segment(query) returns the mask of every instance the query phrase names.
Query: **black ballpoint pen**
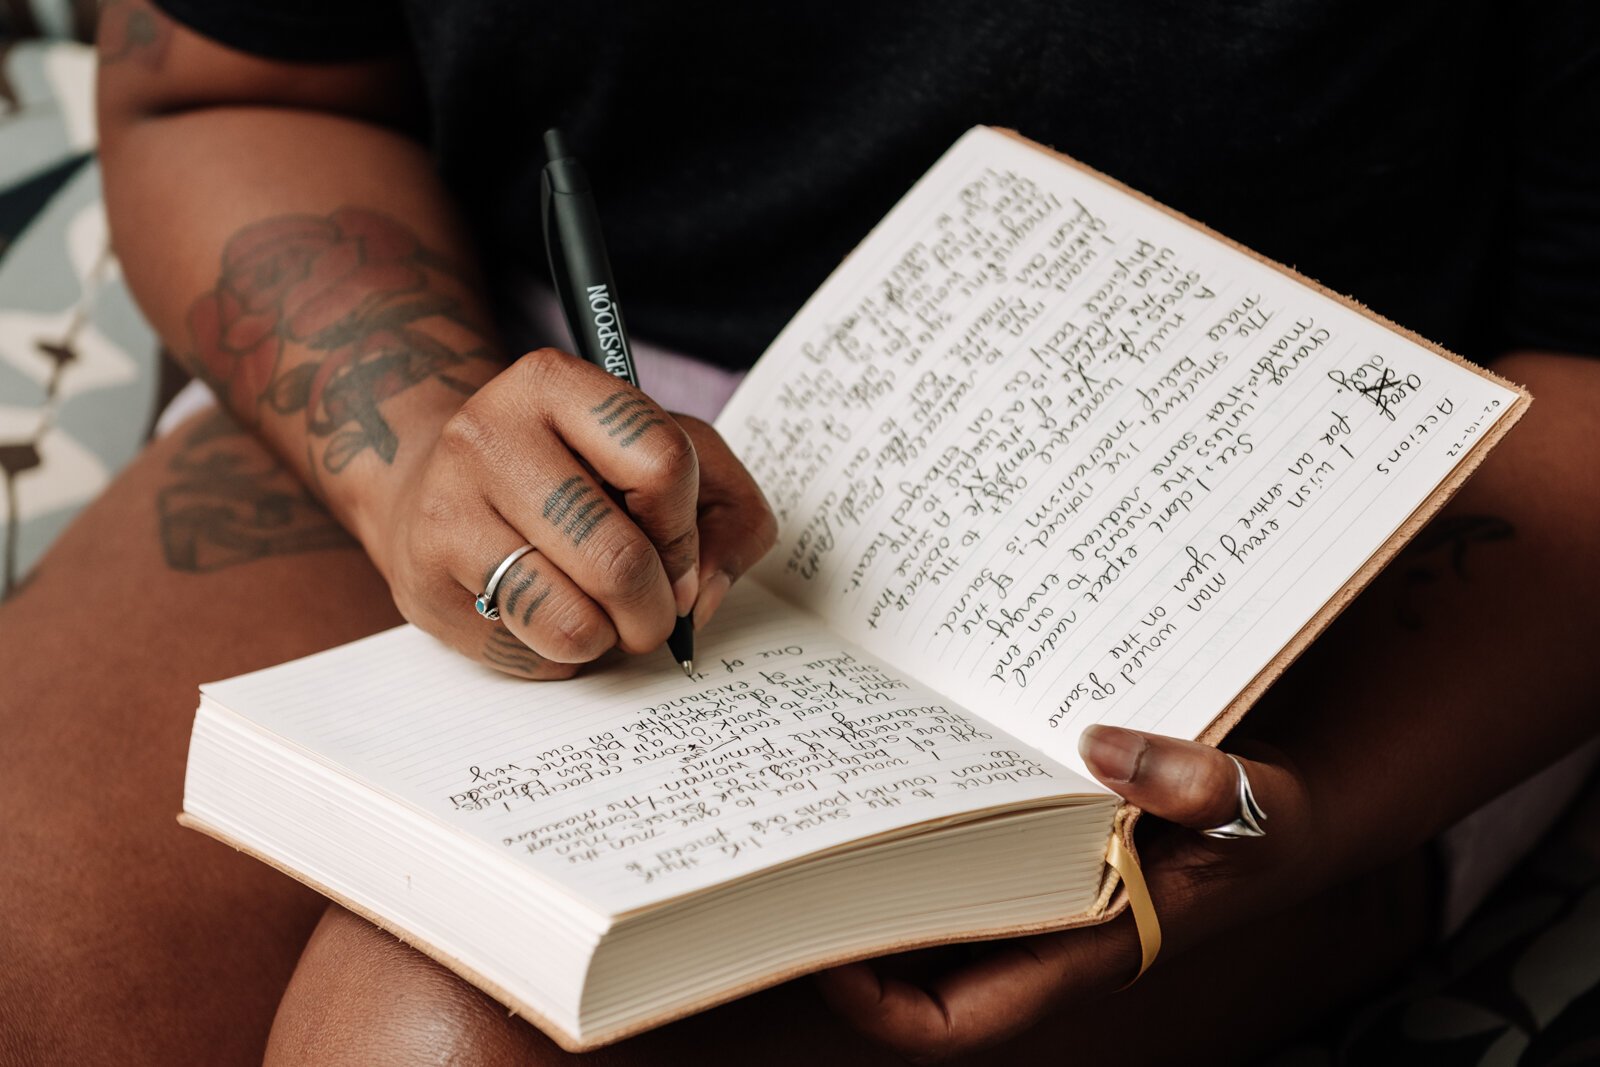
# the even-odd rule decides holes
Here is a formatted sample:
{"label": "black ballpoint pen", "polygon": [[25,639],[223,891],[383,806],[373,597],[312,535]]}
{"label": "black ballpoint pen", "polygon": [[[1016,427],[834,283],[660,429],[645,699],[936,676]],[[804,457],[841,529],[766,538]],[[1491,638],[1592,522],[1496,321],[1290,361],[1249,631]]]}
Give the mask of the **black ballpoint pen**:
{"label": "black ballpoint pen", "polygon": [[[541,175],[541,216],[551,276],[578,355],[637,388],[638,382],[620,304],[587,174],[570,152],[559,129],[550,129],[543,135],[547,161]],[[690,677],[694,669],[693,611],[678,618],[667,644],[670,652]]]}

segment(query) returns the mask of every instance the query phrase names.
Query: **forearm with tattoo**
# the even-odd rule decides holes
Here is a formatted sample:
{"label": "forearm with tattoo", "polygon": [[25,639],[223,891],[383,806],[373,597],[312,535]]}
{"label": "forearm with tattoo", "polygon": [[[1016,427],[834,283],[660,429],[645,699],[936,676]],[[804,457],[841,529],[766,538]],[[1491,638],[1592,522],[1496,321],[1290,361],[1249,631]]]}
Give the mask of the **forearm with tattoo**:
{"label": "forearm with tattoo", "polygon": [[181,448],[168,464],[172,480],[158,491],[159,532],[166,561],[173,570],[204,574],[260,559],[322,549],[354,547],[355,542],[294,477],[229,417],[216,411],[188,431]]}
{"label": "forearm with tattoo", "polygon": [[311,473],[338,474],[366,452],[391,465],[400,447],[399,435],[381,408],[392,397],[430,382],[469,396],[478,382],[460,376],[470,362],[499,360],[487,326],[465,310],[470,304],[461,275],[441,256],[424,247],[411,230],[385,214],[347,206],[326,216],[287,215],[256,222],[227,241],[216,286],[193,303],[187,317],[192,348],[187,360],[242,420],[258,426],[271,414],[302,418]]}

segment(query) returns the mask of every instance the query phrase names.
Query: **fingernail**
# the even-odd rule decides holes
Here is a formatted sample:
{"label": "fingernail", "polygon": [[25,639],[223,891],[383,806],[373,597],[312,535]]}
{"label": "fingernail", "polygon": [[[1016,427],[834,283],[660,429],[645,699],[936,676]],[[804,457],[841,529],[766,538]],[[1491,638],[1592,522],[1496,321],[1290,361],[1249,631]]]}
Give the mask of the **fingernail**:
{"label": "fingernail", "polygon": [[724,572],[716,571],[701,586],[699,597],[694,609],[695,629],[703,628],[712,618],[732,584],[732,578]]}
{"label": "fingernail", "polygon": [[672,584],[677,613],[681,617],[689,613],[693,608],[699,594],[699,575],[698,564],[694,564]]}
{"label": "fingernail", "polygon": [[1123,783],[1131,782],[1137,772],[1140,760],[1148,745],[1147,739],[1139,733],[1116,727],[1093,725],[1086,728],[1080,736],[1079,747],[1080,754],[1093,773],[1102,780]]}

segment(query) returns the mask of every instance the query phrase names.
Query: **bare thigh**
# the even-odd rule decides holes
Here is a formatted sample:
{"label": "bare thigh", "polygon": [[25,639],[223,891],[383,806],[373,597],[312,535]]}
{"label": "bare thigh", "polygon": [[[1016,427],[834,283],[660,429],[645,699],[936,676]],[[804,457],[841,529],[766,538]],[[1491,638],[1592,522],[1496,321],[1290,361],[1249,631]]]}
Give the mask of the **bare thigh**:
{"label": "bare thigh", "polygon": [[214,416],[204,416],[149,448],[61,538],[24,589],[0,608],[0,1036],[0,1062],[258,1063],[278,999],[324,903],[292,881],[175,823],[197,684],[309,653],[399,622],[385,587],[359,550],[253,440]]}
{"label": "bare thigh", "polygon": [[[850,1067],[900,1063],[900,1059],[849,1030],[830,1013],[807,979],[787,984],[581,1057],[569,1053],[431,960],[345,910],[330,906],[307,948],[280,1008],[266,1058],[267,1067],[468,1064],[478,1067],[653,1067],[677,1064]],[[1238,1065],[1396,973],[1428,937],[1430,894],[1422,855],[1417,854],[1295,906],[1269,915],[1227,937],[1167,962],[1126,992],[1062,1009],[1018,1039],[961,1063],[1005,1067],[1027,1064]],[[935,950],[901,962],[905,968],[935,971],[950,964],[949,950]]]}

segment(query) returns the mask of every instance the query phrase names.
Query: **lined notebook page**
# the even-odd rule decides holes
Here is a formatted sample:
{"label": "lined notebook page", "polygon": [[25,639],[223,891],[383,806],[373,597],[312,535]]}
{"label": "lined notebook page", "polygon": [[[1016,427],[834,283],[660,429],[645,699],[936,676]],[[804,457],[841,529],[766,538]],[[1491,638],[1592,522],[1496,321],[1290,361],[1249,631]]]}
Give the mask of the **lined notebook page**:
{"label": "lined notebook page", "polygon": [[804,618],[757,587],[743,583],[732,592],[697,651],[698,675],[687,680],[666,655],[621,659],[585,678],[532,684],[475,665],[421,632],[407,626],[293,663],[203,687],[203,694],[431,817],[458,828],[613,915],[830,846],[930,819],[1066,793],[1092,792],[1094,787]]}
{"label": "lined notebook page", "polygon": [[1151,206],[997,132],[977,128],[964,137],[844,263],[771,347],[717,423],[756,476],[781,519],[781,541],[756,574],[765,585],[833,622],[846,636],[1078,770],[1077,734],[1092,721],[1196,737],[1350,578],[1516,400],[1516,394],[1417,345]]}

